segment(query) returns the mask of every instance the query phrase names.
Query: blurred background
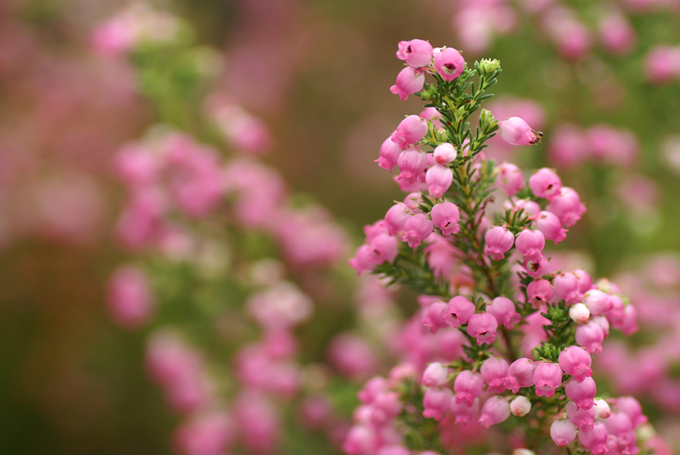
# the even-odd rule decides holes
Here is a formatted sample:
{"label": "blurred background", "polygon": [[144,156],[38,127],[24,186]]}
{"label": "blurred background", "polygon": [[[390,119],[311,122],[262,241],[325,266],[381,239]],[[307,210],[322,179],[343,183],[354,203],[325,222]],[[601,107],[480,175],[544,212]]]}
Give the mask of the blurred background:
{"label": "blurred background", "polygon": [[[638,291],[646,279],[656,300],[661,299],[673,315],[679,305],[680,183],[680,2],[672,0],[569,1],[435,0],[183,0],[147,2],[155,9],[179,18],[183,28],[177,40],[198,51],[191,57],[207,82],[197,93],[163,104],[173,90],[158,91],[169,52],[152,64],[149,49],[122,56],[100,28],[132,3],[115,0],[0,0],[0,454],[173,454],[169,438],[180,417],[167,409],[161,389],[149,380],[144,365],[146,330],[128,332],[112,321],[106,303],[106,283],[116,266],[139,252],[121,245],[115,227],[127,193],[114,171],[113,158],[122,145],[148,136],[150,127],[159,123],[191,131],[183,112],[204,112],[206,94],[229,92],[229,102],[259,118],[269,131],[270,152],[260,160],[278,170],[290,189],[294,206],[323,205],[347,234],[333,270],[345,283],[353,273],[345,263],[362,239],[362,227],[382,217],[392,201],[404,198],[390,175],[375,164],[380,145],[405,115],[423,110],[417,98],[403,101],[388,91],[402,65],[395,57],[398,41],[418,38],[463,50],[468,65],[481,56],[500,59],[503,70],[489,108],[499,119],[519,114],[546,135],[542,144],[529,148],[508,148],[498,141],[491,145],[488,156],[511,160],[527,170],[546,166],[557,167],[565,184],[578,190],[589,211],[564,245],[596,276],[621,277],[620,286]],[[332,335],[354,324],[349,294],[304,290],[328,304],[316,317],[317,328],[299,331],[300,344],[326,346]],[[680,406],[677,363],[661,361],[641,382],[662,380],[675,401],[666,407],[651,394],[645,408],[673,435]],[[292,439],[275,453],[327,453],[308,438]],[[624,393],[646,393],[644,384],[613,384]],[[650,349],[659,344],[656,337],[643,333],[633,341]],[[310,348],[307,360],[325,362],[325,350]],[[642,316],[643,329],[660,321]],[[226,368],[228,355],[211,359]],[[663,329],[675,334],[677,320]],[[324,323],[323,314],[339,319]],[[291,273],[303,283],[305,274]],[[230,145],[225,156],[240,147]]]}

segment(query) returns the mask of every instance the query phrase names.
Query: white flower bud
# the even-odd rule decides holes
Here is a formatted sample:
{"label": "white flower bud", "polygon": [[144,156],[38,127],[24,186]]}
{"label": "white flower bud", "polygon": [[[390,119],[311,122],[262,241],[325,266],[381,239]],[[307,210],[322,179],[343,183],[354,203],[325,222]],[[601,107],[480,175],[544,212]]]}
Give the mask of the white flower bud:
{"label": "white flower bud", "polygon": [[578,303],[571,306],[569,310],[569,315],[571,319],[578,323],[583,324],[588,323],[590,316],[590,312],[588,308],[582,303]]}
{"label": "white flower bud", "polygon": [[522,396],[517,396],[510,404],[510,408],[513,415],[520,417],[527,415],[530,411],[532,406],[530,401],[526,397]]}
{"label": "white flower bud", "polygon": [[611,410],[609,404],[603,399],[595,399],[595,417],[600,419],[604,419],[608,418],[611,414]]}

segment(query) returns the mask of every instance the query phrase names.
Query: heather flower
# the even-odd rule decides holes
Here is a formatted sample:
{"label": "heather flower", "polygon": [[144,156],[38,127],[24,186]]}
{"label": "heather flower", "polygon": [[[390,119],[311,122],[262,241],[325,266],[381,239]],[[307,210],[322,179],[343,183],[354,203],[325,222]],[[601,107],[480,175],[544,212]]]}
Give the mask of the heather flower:
{"label": "heather flower", "polygon": [[462,296],[457,296],[449,300],[447,310],[451,317],[448,319],[448,323],[452,328],[456,328],[459,325],[467,323],[474,314],[476,310],[475,305],[468,299]]}
{"label": "heather flower", "polygon": [[399,157],[402,151],[402,149],[399,144],[395,142],[389,136],[383,143],[380,148],[380,153],[379,157],[376,161],[381,168],[389,170],[391,172],[393,168],[397,165]]}
{"label": "heather flower", "polygon": [[510,402],[510,406],[511,412],[514,416],[522,417],[528,414],[531,410],[532,406],[530,400],[524,396],[519,395]]}
{"label": "heather flower", "polygon": [[504,325],[507,329],[511,330],[514,326],[517,323],[521,320],[521,316],[516,312],[515,305],[510,299],[503,297],[496,297],[486,308],[486,312],[492,314],[496,319],[498,323]]}
{"label": "heather flower", "polygon": [[605,334],[600,325],[593,321],[583,324],[579,324],[576,329],[575,338],[578,345],[586,348],[589,354],[598,354],[602,352],[602,342],[605,338]]}
{"label": "heather flower", "polygon": [[569,401],[565,407],[569,420],[581,430],[586,431],[592,429],[595,419],[597,407],[596,405],[588,409],[580,408],[573,402]]}
{"label": "heather flower", "polygon": [[481,375],[468,370],[464,370],[459,373],[455,380],[454,385],[455,399],[456,403],[466,403],[468,406],[472,406],[474,401],[482,392],[484,385]]}
{"label": "heather flower", "polygon": [[152,311],[153,301],[153,296],[146,276],[141,269],[131,266],[123,266],[115,270],[108,283],[107,290],[107,301],[112,318],[121,326],[128,329],[138,328],[149,320]]}
{"label": "heather flower", "polygon": [[566,374],[572,375],[576,380],[581,381],[587,377],[592,376],[591,363],[591,356],[583,349],[576,346],[569,346],[560,353],[559,358],[559,364]]}
{"label": "heather flower", "polygon": [[563,273],[556,276],[553,281],[554,296],[555,300],[564,300],[569,304],[573,304],[579,302],[581,298],[581,295],[579,291],[579,285],[577,277],[571,273]]}
{"label": "heather flower", "polygon": [[392,136],[392,141],[400,145],[402,149],[407,149],[410,145],[417,144],[426,135],[428,128],[426,120],[416,115],[410,115],[400,122],[396,130]]}
{"label": "heather flower", "polygon": [[544,279],[539,279],[531,282],[527,287],[527,295],[529,302],[534,308],[538,308],[550,301],[552,298],[554,293],[551,285],[549,281]]}
{"label": "heather flower", "polygon": [[520,232],[515,240],[515,246],[518,251],[531,260],[539,261],[542,256],[542,252],[545,245],[545,239],[540,230],[525,230]]}
{"label": "heather flower", "polygon": [[470,406],[466,400],[457,401],[454,395],[450,402],[450,409],[451,413],[455,416],[455,424],[459,423],[466,424],[478,413],[480,405],[479,398],[475,398]]}
{"label": "heather flower", "polygon": [[488,254],[493,260],[499,260],[505,258],[505,253],[511,249],[514,243],[514,237],[512,233],[502,226],[495,226],[488,230],[485,235],[485,247],[484,254]]}
{"label": "heather flower", "polygon": [[550,432],[551,437],[555,444],[561,447],[567,446],[569,444],[576,438],[576,428],[573,423],[566,419],[559,419],[554,421],[551,425]]}
{"label": "heather flower", "polygon": [[438,421],[442,419],[442,416],[449,408],[452,397],[452,391],[446,388],[431,387],[425,392],[423,404],[424,406],[423,416],[429,418],[433,418]]}
{"label": "heather flower", "polygon": [[505,421],[510,415],[510,406],[507,400],[498,396],[493,396],[484,403],[479,421],[481,424],[487,428]]}
{"label": "heather flower", "polygon": [[516,394],[520,388],[527,387],[534,385],[534,373],[535,365],[529,358],[520,358],[512,363],[509,367],[508,376],[503,380],[506,388]]}
{"label": "heather flower", "polygon": [[536,395],[539,397],[543,396],[547,397],[551,397],[555,394],[555,389],[561,385],[562,377],[562,370],[558,364],[545,362],[538,363],[534,371],[534,380]]}
{"label": "heather flower", "polygon": [[580,201],[579,195],[572,188],[564,187],[557,191],[560,192],[551,198],[549,198],[550,202],[547,207],[547,211],[554,213],[559,219],[563,226],[570,227],[574,225],[586,211],[585,207]]}
{"label": "heather flower", "polygon": [[[529,186],[536,197],[544,198],[551,201],[560,194],[562,187],[562,183],[560,178],[553,170],[546,168],[542,168],[532,175],[529,180]],[[553,212],[555,211],[549,209],[549,211]]]}
{"label": "heather flower", "polygon": [[447,236],[452,234],[456,234],[460,232],[459,222],[460,216],[459,210],[457,206],[451,202],[446,201],[435,205],[431,211],[431,217],[434,225],[442,231],[442,235]]}
{"label": "heather flower", "polygon": [[433,47],[426,41],[418,39],[416,39],[409,41],[401,41],[398,45],[398,50],[396,54],[397,58],[406,61],[406,63],[412,67],[419,68],[429,65],[431,61],[433,53]]}
{"label": "heather flower", "polygon": [[389,235],[393,236],[398,233],[404,231],[406,222],[410,219],[412,215],[408,207],[402,203],[397,203],[389,209],[385,216],[385,222]]}
{"label": "heather flower", "polygon": [[422,323],[431,330],[432,333],[436,333],[440,329],[448,327],[450,325],[449,321],[447,304],[443,302],[439,301],[431,304],[427,309],[425,318],[423,318]]}
{"label": "heather flower", "polygon": [[585,448],[589,450],[594,454],[602,454],[607,453],[609,449],[607,448],[608,432],[604,424],[600,422],[595,422],[593,428],[588,431],[578,431],[578,439]]}
{"label": "heather flower", "polygon": [[409,66],[400,71],[396,80],[396,84],[390,87],[391,93],[396,94],[403,100],[408,99],[408,96],[422,90],[425,80],[425,76],[421,71]]}
{"label": "heather flower", "polygon": [[432,234],[434,227],[432,222],[425,214],[417,214],[407,220],[404,226],[405,231],[404,235],[401,240],[407,242],[411,248],[415,248],[420,245],[422,241],[428,238]]}
{"label": "heather flower", "polygon": [[647,417],[643,415],[641,405],[635,398],[626,396],[627,397],[619,397],[614,404],[619,411],[624,413],[629,416],[634,427],[636,428],[648,421]]}
{"label": "heather flower", "polygon": [[542,133],[536,133],[531,128],[524,120],[518,117],[511,117],[503,121],[499,121],[500,135],[505,141],[513,145],[524,145],[529,146],[540,142],[542,137]]}
{"label": "heather flower", "polygon": [[501,393],[506,390],[503,381],[508,373],[508,369],[509,365],[505,359],[494,357],[490,357],[481,365],[480,372],[481,376],[489,387],[489,389],[497,393]]}
{"label": "heather flower", "polygon": [[418,178],[425,171],[427,164],[427,154],[414,148],[410,148],[403,151],[399,156],[397,164],[400,170],[399,179],[406,179],[406,180]]}
{"label": "heather flower", "polygon": [[452,81],[459,77],[465,67],[465,61],[461,54],[456,50],[452,48],[446,48],[434,53],[434,66],[441,77],[446,81]]}
{"label": "heather flower", "polygon": [[594,399],[597,390],[596,385],[593,379],[588,376],[581,381],[576,380],[574,377],[565,384],[565,392],[568,398],[575,403],[578,408],[588,410],[595,406]]}
{"label": "heather flower", "polygon": [[504,163],[499,167],[497,185],[504,190],[511,196],[521,189],[524,185],[523,175],[520,169],[516,165],[509,163]]}
{"label": "heather flower", "polygon": [[489,313],[479,313],[472,315],[468,323],[467,334],[477,339],[477,345],[488,344],[492,344],[495,340],[498,323],[495,317]]}
{"label": "heather flower", "polygon": [[426,182],[428,186],[428,190],[432,198],[441,198],[451,185],[453,178],[453,172],[449,167],[438,164],[435,164],[426,171]]}
{"label": "heather flower", "polygon": [[443,365],[439,362],[432,362],[426,369],[423,374],[422,379],[422,384],[429,387],[441,387],[445,386],[448,382],[448,368]]}
{"label": "heather flower", "polygon": [[447,165],[455,160],[457,156],[457,152],[453,144],[445,143],[441,144],[434,149],[433,155],[435,163],[442,165]]}

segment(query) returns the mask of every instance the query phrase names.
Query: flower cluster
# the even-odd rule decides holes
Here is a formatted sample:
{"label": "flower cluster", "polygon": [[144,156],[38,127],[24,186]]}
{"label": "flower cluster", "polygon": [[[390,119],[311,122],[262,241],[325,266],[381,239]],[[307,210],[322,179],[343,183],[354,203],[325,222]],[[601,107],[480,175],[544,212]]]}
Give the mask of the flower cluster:
{"label": "flower cluster", "polygon": [[[632,397],[602,398],[592,377],[592,356],[602,353],[602,343],[613,327],[628,335],[637,331],[637,312],[615,284],[605,279],[594,282],[585,270],[558,270],[551,263],[545,240],[561,243],[586,210],[576,191],[563,185],[559,176],[549,168],[538,169],[525,181],[521,170],[508,162],[498,166],[483,155],[484,142],[496,133],[512,145],[533,145],[543,136],[517,116],[498,121],[484,109],[473,133],[467,119],[490,94],[484,94],[501,72],[497,61],[483,60],[465,69],[457,59],[455,75],[440,63],[447,48],[434,49],[419,39],[400,43],[397,57],[406,61],[408,74],[431,74],[435,82],[430,85],[420,78],[417,85],[392,87],[398,95],[418,92],[430,111],[406,117],[381,147],[378,164],[385,169],[399,168],[398,183],[409,195],[388,210],[384,219],[366,227],[367,238],[349,264],[360,273],[373,272],[419,292],[421,308],[400,336],[411,337],[419,322],[421,336],[445,334],[454,341],[447,354],[416,355],[422,349],[415,340],[407,337],[404,362],[392,370],[389,379],[373,378],[359,395],[363,405],[354,413],[355,424],[344,445],[350,455],[427,453],[444,453],[453,442],[501,424],[505,434],[519,445],[542,454],[548,434],[556,445],[580,452],[635,454],[643,447],[654,447],[641,427],[646,421],[638,402]],[[454,429],[461,425],[472,425],[466,437]]]}

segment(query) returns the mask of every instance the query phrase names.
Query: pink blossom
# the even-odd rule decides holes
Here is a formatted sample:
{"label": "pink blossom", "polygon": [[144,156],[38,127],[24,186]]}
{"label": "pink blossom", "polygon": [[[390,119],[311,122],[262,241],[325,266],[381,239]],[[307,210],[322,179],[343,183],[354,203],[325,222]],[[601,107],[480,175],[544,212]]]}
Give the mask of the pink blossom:
{"label": "pink blossom", "polygon": [[[529,180],[529,186],[536,197],[544,198],[551,201],[560,194],[562,187],[562,183],[560,178],[553,170],[546,168],[542,168],[532,175]],[[548,211],[550,211],[554,213],[553,209]]]}
{"label": "pink blossom", "polygon": [[535,217],[541,212],[541,208],[539,204],[533,201],[525,199],[520,199],[515,202],[514,207],[515,211],[524,210],[524,216],[531,217],[529,218]]}
{"label": "pink blossom", "polygon": [[391,86],[390,89],[391,93],[396,94],[400,97],[401,100],[407,100],[409,95],[419,92],[423,88],[425,79],[424,75],[421,71],[409,66],[401,70],[398,75],[396,80],[396,84]]}
{"label": "pink blossom", "polygon": [[522,266],[529,276],[533,278],[539,278],[550,272],[551,268],[548,259],[545,257],[541,256],[539,260],[531,259],[526,257],[522,263]]}
{"label": "pink blossom", "polygon": [[600,419],[604,419],[608,418],[611,414],[611,410],[609,404],[603,399],[595,399],[595,417]]}
{"label": "pink blossom", "polygon": [[273,329],[288,328],[299,324],[309,318],[313,310],[313,305],[311,300],[295,284],[288,282],[279,282],[267,289],[251,295],[246,304],[246,308],[249,314],[263,327]]}
{"label": "pink blossom", "polygon": [[589,275],[585,271],[581,269],[576,269],[572,273],[577,279],[579,283],[579,292],[584,295],[587,291],[591,289],[592,285],[592,281]]}
{"label": "pink blossom", "polygon": [[571,273],[563,273],[556,276],[553,280],[554,297],[556,301],[564,300],[569,304],[573,304],[579,302],[581,299],[581,295],[579,291],[579,285],[577,277]]}
{"label": "pink blossom", "polygon": [[398,50],[396,54],[397,58],[406,61],[406,63],[412,67],[419,68],[429,65],[431,61],[433,53],[433,47],[426,41],[418,39],[414,39],[410,41],[401,41],[398,45]]}
{"label": "pink blossom", "polygon": [[509,163],[504,163],[499,167],[497,185],[504,190],[511,196],[524,186],[524,182],[522,172],[516,165]]}
{"label": "pink blossom", "polygon": [[391,137],[388,137],[383,143],[380,148],[380,153],[379,157],[376,161],[381,168],[389,170],[391,172],[393,168],[397,165],[399,157],[402,151],[402,149],[399,144],[392,141]]}
{"label": "pink blossom", "polygon": [[529,358],[520,358],[512,363],[509,367],[508,375],[504,380],[504,384],[506,388],[516,394],[520,388],[527,387],[534,385],[534,373],[535,365]]}
{"label": "pink blossom", "polygon": [[482,392],[484,385],[483,379],[479,373],[475,373],[469,370],[464,370],[457,375],[454,383],[455,401],[457,403],[465,403],[469,406],[472,406],[474,401]]}
{"label": "pink blossom", "polygon": [[459,77],[465,67],[465,62],[463,57],[456,49],[450,48],[446,48],[434,53],[434,65],[439,75],[446,81],[452,81]]}
{"label": "pink blossom", "polygon": [[451,413],[455,416],[455,424],[460,423],[465,424],[469,423],[472,418],[476,415],[479,410],[480,405],[479,398],[475,398],[471,406],[465,401],[458,402],[454,396],[450,402],[450,409]]}
{"label": "pink blossom", "polygon": [[455,148],[451,143],[445,143],[441,144],[434,149],[433,155],[435,163],[442,165],[446,165],[450,163],[455,160],[457,156],[457,152]]}
{"label": "pink blossom", "polygon": [[510,402],[510,406],[511,412],[514,416],[522,417],[528,414],[531,410],[532,406],[530,400],[524,396],[519,395]]}
{"label": "pink blossom", "polygon": [[595,422],[593,428],[588,431],[578,431],[578,440],[589,450],[594,454],[602,454],[607,453],[609,449],[607,448],[608,432],[604,424],[600,422]]}
{"label": "pink blossom", "polygon": [[415,248],[420,245],[422,241],[428,238],[432,234],[434,227],[432,222],[425,214],[417,214],[407,220],[404,226],[405,230],[405,233],[401,241],[407,242],[411,248]]}
{"label": "pink blossom", "polygon": [[183,455],[222,455],[234,439],[233,423],[227,413],[219,412],[196,417],[184,423],[176,429],[173,438],[173,444],[177,451]]}
{"label": "pink blossom", "polygon": [[514,243],[514,235],[504,227],[500,226],[494,226],[487,231],[485,235],[485,247],[484,254],[488,254],[493,260],[499,260],[505,258],[505,253],[511,249]]}
{"label": "pink blossom", "polygon": [[551,140],[548,150],[551,164],[561,169],[574,167],[581,163],[586,158],[587,150],[587,142],[584,134],[578,127],[568,124],[559,125],[551,135]]}
{"label": "pink blossom", "polygon": [[378,253],[374,248],[367,244],[362,244],[357,250],[354,257],[348,260],[349,265],[356,271],[358,275],[362,275],[365,272],[373,271],[377,265],[381,263]]}
{"label": "pink blossom", "polygon": [[410,115],[400,122],[396,130],[391,137],[392,141],[400,145],[402,149],[406,149],[411,145],[416,144],[421,141],[428,131],[428,124],[426,120],[416,115]]}
{"label": "pink blossom", "polygon": [[479,421],[484,426],[487,428],[505,421],[510,415],[510,406],[508,402],[505,398],[498,396],[493,396],[484,403]]}
{"label": "pink blossom", "polygon": [[604,47],[610,52],[616,54],[624,54],[629,53],[633,49],[635,42],[635,32],[630,23],[624,15],[618,12],[611,12],[600,19],[599,26],[599,31],[600,39]]}
{"label": "pink blossom", "polygon": [[644,69],[648,80],[654,83],[664,83],[669,82],[676,78],[680,77],[680,47],[658,46],[651,49],[646,55],[644,65]]}
{"label": "pink blossom", "polygon": [[281,424],[272,403],[262,395],[251,391],[246,391],[239,396],[234,404],[234,415],[238,415],[238,431],[240,439],[247,450],[257,453],[268,453],[273,451],[276,446],[279,436]]}
{"label": "pink blossom", "polygon": [[436,333],[440,329],[447,328],[450,324],[449,319],[450,319],[447,306],[444,302],[438,301],[429,306],[426,311],[426,315],[422,320],[423,325],[431,330],[432,333]]}
{"label": "pink blossom", "polygon": [[422,174],[423,174],[427,166],[427,154],[414,148],[409,148],[401,153],[398,159],[398,166],[400,170],[399,179],[402,180],[408,180],[417,179]]}
{"label": "pink blossom", "polygon": [[441,230],[443,236],[447,236],[452,234],[456,234],[460,232],[459,221],[460,215],[458,207],[452,202],[444,201],[446,202],[439,203],[434,206],[431,211],[431,217],[434,225]]}
{"label": "pink blossom", "polygon": [[495,317],[489,313],[479,313],[472,315],[468,323],[467,334],[477,339],[477,345],[487,344],[491,344],[495,341],[496,335],[496,331],[498,327],[498,323]]}
{"label": "pink blossom", "polygon": [[408,207],[402,203],[397,203],[389,209],[385,217],[385,222],[389,235],[393,236],[398,233],[404,231],[406,222],[411,218],[411,213]]}
{"label": "pink blossom", "polygon": [[435,164],[426,171],[426,181],[428,185],[428,190],[432,198],[441,198],[451,185],[453,178],[453,172],[448,166],[444,166],[439,164]]}
{"label": "pink blossom", "polygon": [[554,421],[551,425],[550,432],[551,437],[555,443],[557,445],[561,447],[567,446],[569,444],[576,438],[576,428],[573,423],[566,419],[559,419]]}
{"label": "pink blossom", "polygon": [[572,375],[576,380],[581,381],[586,377],[592,376],[591,361],[591,357],[585,350],[580,347],[574,346],[569,346],[560,353],[559,358],[559,364],[566,374]]}
{"label": "pink blossom", "polygon": [[597,406],[594,406],[588,409],[579,408],[575,403],[570,401],[566,406],[566,410],[569,420],[581,430],[586,431],[592,429],[596,413]]}
{"label": "pink blossom", "polygon": [[530,303],[534,308],[538,308],[550,301],[553,296],[553,290],[549,281],[544,279],[539,279],[531,282],[527,287],[527,297]]}
{"label": "pink blossom", "polygon": [[604,331],[596,322],[592,321],[585,324],[579,324],[576,329],[575,338],[578,345],[586,348],[589,354],[598,354],[602,352],[602,342],[605,338]]}
{"label": "pink blossom", "polygon": [[453,396],[451,391],[446,388],[431,387],[425,392],[423,404],[424,406],[423,417],[432,418],[438,421],[442,419],[442,415],[449,409],[450,403]]}
{"label": "pink blossom", "polygon": [[445,386],[448,382],[448,368],[443,365],[439,362],[433,362],[427,367],[422,376],[422,384],[428,387],[441,387]]}
{"label": "pink blossom", "polygon": [[602,330],[603,334],[605,338],[609,336],[610,326],[608,320],[603,316],[591,316],[591,321],[599,326]]}
{"label": "pink blossom", "polygon": [[462,296],[456,296],[449,300],[447,310],[451,317],[448,321],[449,326],[455,328],[459,325],[466,324],[475,312],[477,307],[468,299]]}
{"label": "pink blossom", "polygon": [[648,421],[648,418],[642,413],[642,409],[640,403],[633,397],[626,396],[617,398],[614,403],[620,412],[624,413],[629,416],[634,427],[636,428]]}
{"label": "pink blossom", "polygon": [[555,394],[555,389],[561,385],[562,379],[562,370],[558,364],[546,362],[541,362],[536,365],[534,373],[534,380],[536,395],[539,396],[551,397]]}
{"label": "pink blossom", "polygon": [[492,390],[497,393],[501,393],[506,390],[503,382],[508,373],[508,363],[503,358],[491,357],[485,360],[480,369],[481,376],[488,385],[490,390]]}
{"label": "pink blossom", "polygon": [[587,306],[589,310],[592,315],[600,315],[604,314],[612,309],[613,305],[610,296],[599,290],[593,289],[586,292],[582,299],[582,303]]}
{"label": "pink blossom", "polygon": [[547,211],[554,213],[559,219],[563,226],[570,227],[574,225],[586,211],[585,205],[583,205],[580,201],[579,195],[572,188],[563,187],[558,195],[554,195],[547,207]]}
{"label": "pink blossom", "polygon": [[515,305],[512,300],[504,297],[496,297],[486,308],[486,312],[492,314],[496,319],[499,324],[504,325],[507,329],[511,330],[516,323],[520,322],[521,316],[516,312]]}
{"label": "pink blossom", "polygon": [[358,379],[365,378],[374,373],[378,363],[377,355],[372,345],[362,338],[356,335],[347,333],[341,333],[333,338],[328,348],[328,356],[332,365],[339,371],[342,376],[352,379]]}
{"label": "pink blossom", "polygon": [[531,260],[540,260],[542,257],[542,252],[545,246],[545,239],[541,231],[528,229],[520,232],[515,240],[515,246],[518,251]]}
{"label": "pink blossom", "polygon": [[545,239],[554,241],[555,246],[566,238],[566,230],[563,228],[559,219],[555,214],[547,211],[541,211],[539,215],[536,217],[535,224],[536,228],[543,233]]}
{"label": "pink blossom", "polygon": [[537,135],[525,121],[518,117],[511,117],[507,119],[499,121],[500,135],[504,140],[512,145],[522,145],[529,146],[538,143],[541,139],[541,135]]}
{"label": "pink blossom", "polygon": [[578,408],[588,410],[595,406],[594,399],[597,391],[595,381],[589,377],[585,377],[581,382],[574,378],[570,379],[565,385],[565,392],[568,398],[575,403]]}

